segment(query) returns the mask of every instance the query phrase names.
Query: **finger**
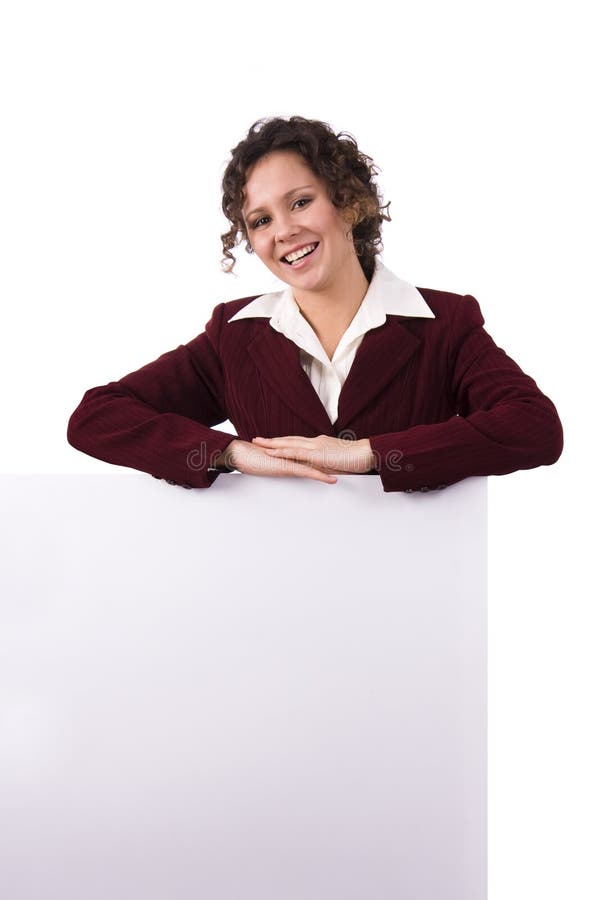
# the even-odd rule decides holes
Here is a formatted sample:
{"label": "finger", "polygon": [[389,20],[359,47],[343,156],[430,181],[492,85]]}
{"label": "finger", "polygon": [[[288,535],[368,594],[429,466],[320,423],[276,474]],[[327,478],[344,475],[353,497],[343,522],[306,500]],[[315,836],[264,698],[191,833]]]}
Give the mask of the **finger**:
{"label": "finger", "polygon": [[267,454],[271,457],[290,458],[288,459],[301,458],[305,458],[310,451],[307,451],[300,447],[295,448],[282,446],[277,448],[273,447],[266,447],[262,448],[265,454]]}
{"label": "finger", "polygon": [[[321,450],[314,450],[304,451],[300,448],[294,450],[289,448],[279,449],[262,448],[264,453],[272,459],[279,459],[283,462],[287,460],[296,462],[320,471],[339,475],[357,473],[361,473],[366,470],[359,459],[349,463],[346,468],[341,467],[339,457],[333,452],[328,453]],[[330,463],[326,462],[329,455]]]}
{"label": "finger", "polygon": [[254,437],[252,442],[265,448],[282,448],[288,446],[302,446],[309,448],[314,445],[315,439],[308,438],[300,436],[283,436],[285,437],[270,438]]}
{"label": "finger", "polygon": [[336,479],[327,472],[298,460],[277,458],[262,448],[258,455],[258,447],[255,456],[247,455],[244,461],[239,464],[240,470],[248,474],[276,477],[288,476],[307,477],[328,483],[335,483]]}
{"label": "finger", "polygon": [[300,447],[292,448],[288,447],[275,449],[276,448],[262,448],[264,453],[273,459],[278,458],[282,460],[294,461],[308,465],[323,471],[328,471],[331,469],[339,467],[339,460],[335,458],[335,454],[329,454],[330,464],[328,464],[328,452],[318,449]]}
{"label": "finger", "polygon": [[326,483],[335,483],[337,480],[333,474],[299,461],[281,459],[281,473],[285,475],[291,475],[295,477],[306,477]]}
{"label": "finger", "polygon": [[302,466],[301,469],[295,470],[290,473],[296,477],[304,477],[324,483],[332,484],[337,482],[337,479],[334,474],[310,467],[306,466]]}
{"label": "finger", "polygon": [[298,444],[293,446],[289,445],[276,447],[261,447],[262,452],[271,456],[278,456],[284,458],[294,458],[306,460],[315,459],[313,460],[322,459],[327,452],[326,449],[313,446],[306,446],[302,444]]}

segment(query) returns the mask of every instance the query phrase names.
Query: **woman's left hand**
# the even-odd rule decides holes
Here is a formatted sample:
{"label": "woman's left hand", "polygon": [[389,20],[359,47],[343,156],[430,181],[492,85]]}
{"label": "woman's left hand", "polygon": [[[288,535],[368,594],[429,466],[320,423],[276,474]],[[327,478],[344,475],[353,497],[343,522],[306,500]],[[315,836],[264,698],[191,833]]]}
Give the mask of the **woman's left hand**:
{"label": "woman's left hand", "polygon": [[310,464],[314,468],[332,474],[362,473],[370,471],[375,468],[375,456],[368,438],[355,441],[340,439],[325,435],[313,438],[291,436],[272,438],[255,437],[252,442],[271,455],[299,461]]}

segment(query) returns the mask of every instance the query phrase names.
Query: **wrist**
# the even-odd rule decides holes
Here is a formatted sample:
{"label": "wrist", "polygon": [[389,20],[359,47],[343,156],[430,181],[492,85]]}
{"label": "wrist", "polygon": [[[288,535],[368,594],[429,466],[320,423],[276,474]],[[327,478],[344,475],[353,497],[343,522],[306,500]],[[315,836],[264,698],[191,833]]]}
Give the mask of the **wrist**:
{"label": "wrist", "polygon": [[235,441],[232,441],[213,461],[210,467],[211,468],[217,471],[224,472],[232,472],[236,470],[233,462],[231,450]]}
{"label": "wrist", "polygon": [[366,454],[368,453],[367,461],[368,471],[370,471],[376,468],[376,455],[372,447],[369,439],[365,438],[358,442],[364,450]]}

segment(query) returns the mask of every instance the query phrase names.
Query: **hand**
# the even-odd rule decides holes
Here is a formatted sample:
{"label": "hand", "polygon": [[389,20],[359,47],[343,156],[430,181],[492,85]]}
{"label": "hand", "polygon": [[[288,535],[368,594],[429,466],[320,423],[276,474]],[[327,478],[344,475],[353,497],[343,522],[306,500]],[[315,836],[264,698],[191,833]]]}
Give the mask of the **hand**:
{"label": "hand", "polygon": [[268,455],[283,460],[291,460],[311,466],[323,472],[331,474],[359,473],[368,472],[375,468],[375,456],[368,438],[355,441],[340,439],[324,435],[314,438],[294,436],[271,438],[254,437],[252,445],[259,447]]}
{"label": "hand", "polygon": [[279,477],[291,476],[309,478],[330,484],[336,483],[336,479],[331,472],[326,472],[319,468],[303,462],[285,459],[275,459],[270,452],[255,444],[234,438],[216,461],[216,465],[225,465],[236,469],[245,474]]}

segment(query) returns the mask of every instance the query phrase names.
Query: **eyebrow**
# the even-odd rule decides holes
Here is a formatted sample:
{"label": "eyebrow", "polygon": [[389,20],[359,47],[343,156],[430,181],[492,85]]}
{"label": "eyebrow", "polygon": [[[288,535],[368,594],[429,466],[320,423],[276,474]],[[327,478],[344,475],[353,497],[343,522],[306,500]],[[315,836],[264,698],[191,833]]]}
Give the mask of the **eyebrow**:
{"label": "eyebrow", "polygon": [[[314,188],[314,184],[309,184],[297,187],[296,187],[288,191],[283,195],[284,199],[288,199],[291,195],[299,191],[304,190],[308,188]],[[264,210],[264,207],[259,207],[252,210],[245,214],[245,218],[248,219],[253,215]]]}

